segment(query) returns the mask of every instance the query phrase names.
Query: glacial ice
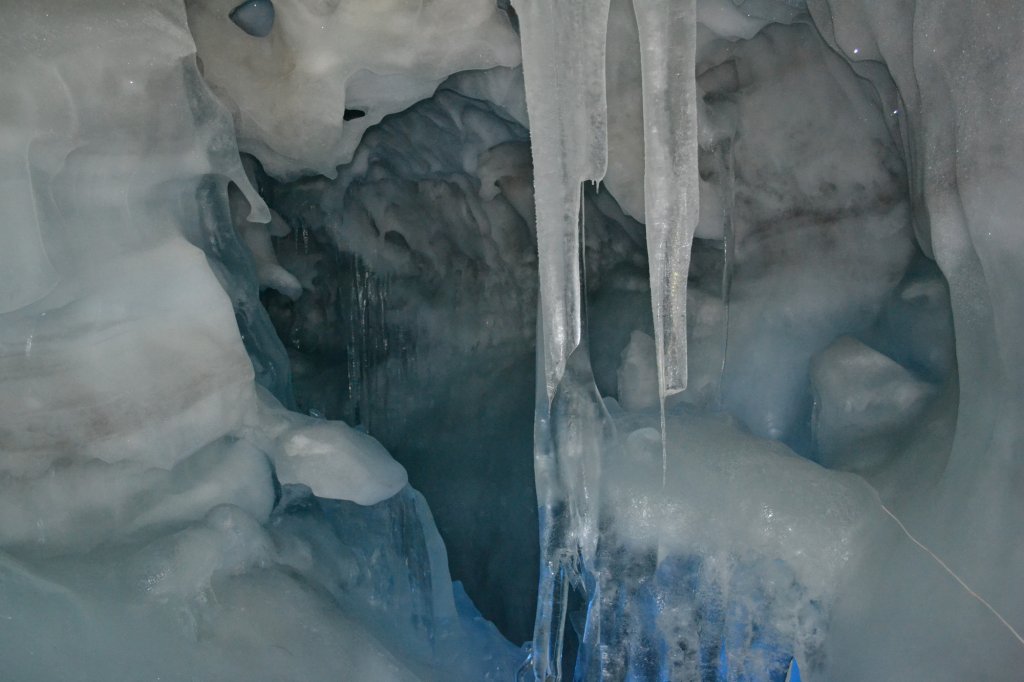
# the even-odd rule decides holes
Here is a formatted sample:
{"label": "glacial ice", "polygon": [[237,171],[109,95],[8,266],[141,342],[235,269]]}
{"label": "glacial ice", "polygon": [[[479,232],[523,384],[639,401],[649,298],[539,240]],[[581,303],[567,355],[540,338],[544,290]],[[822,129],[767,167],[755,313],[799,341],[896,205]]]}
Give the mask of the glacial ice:
{"label": "glacial ice", "polygon": [[[583,301],[580,260],[581,234],[586,225],[581,213],[581,184],[585,181],[597,182],[604,176],[607,159],[607,109],[603,69],[608,1],[554,3],[525,0],[515,3],[523,44],[525,89],[531,129],[540,278],[540,339],[547,396],[550,402],[566,368],[568,356],[578,347],[582,338]],[[579,50],[570,48],[580,42]]]}
{"label": "glacial ice", "polygon": [[697,167],[697,113],[696,80],[689,75],[696,70],[696,1],[668,2],[657,0],[634,0],[641,58],[644,134],[644,205],[660,395],[662,402],[668,396],[685,390],[687,382],[686,298],[690,248],[699,217],[699,189]]}
{"label": "glacial ice", "polygon": [[[230,115],[201,79],[184,6],[159,2],[119,3],[102,1],[40,7],[28,1],[5,6],[3,102],[16,103],[3,118],[4,174],[5,235],[16,252],[2,282],[0,413],[2,628],[0,655],[10,679],[308,679],[322,676],[363,679],[509,679],[521,656],[451,585],[444,548],[423,499],[406,485],[406,473],[374,439],[344,424],[287,412],[268,391],[291,403],[286,356],[257,297],[259,281],[293,293],[298,281],[276,263],[266,239],[288,229],[260,198],[239,157]],[[270,222],[270,234],[251,226]],[[229,182],[238,192],[229,203]]]}
{"label": "glacial ice", "polygon": [[[520,60],[517,36],[490,0],[442,0],[423,4],[404,0],[360,0],[356,2],[293,0],[281,4],[267,37],[252,36],[233,25],[230,14],[238,3],[234,0],[187,0],[189,23],[201,61],[203,76],[213,91],[232,111],[240,150],[257,156],[268,174],[293,178],[312,172],[332,177],[338,166],[349,162],[364,132],[387,116],[430,96],[444,79],[455,72],[499,66],[516,66]],[[345,116],[346,110],[364,112],[362,117]]]}
{"label": "glacial ice", "polygon": [[[721,294],[723,314],[714,315],[725,341],[716,353],[688,358],[703,369],[720,368],[719,390],[674,400],[669,415],[695,408],[725,408],[756,435],[782,440],[833,467],[861,470],[864,480],[844,478],[812,464],[794,489],[764,470],[746,480],[729,462],[739,447],[717,433],[714,463],[730,473],[718,484],[698,460],[669,460],[660,492],[685,491],[700,511],[690,522],[684,506],[667,529],[656,520],[666,503],[659,495],[657,476],[633,489],[628,483],[641,467],[617,468],[642,442],[654,454],[659,431],[627,428],[616,419],[619,403],[595,410],[586,354],[558,390],[567,397],[561,413],[538,408],[537,474],[549,587],[543,577],[532,664],[539,680],[562,676],[560,640],[571,624],[580,642],[574,673],[577,679],[744,679],[747,675],[782,678],[795,654],[805,675],[860,680],[869,670],[872,677],[960,679],[974,674],[945,667],[919,649],[915,658],[883,644],[883,629],[872,625],[860,606],[885,552],[900,551],[906,573],[886,572],[886,604],[872,607],[890,615],[897,590],[919,575],[950,604],[977,597],[971,611],[1004,642],[996,659],[971,663],[1002,678],[1021,654],[1008,621],[929,551],[885,505],[895,505],[920,527],[943,537],[941,520],[954,518],[976,531],[987,525],[988,547],[964,536],[941,550],[977,567],[979,555],[999,553],[1001,513],[955,511],[949,481],[970,481],[980,470],[956,468],[958,448],[992,429],[965,425],[962,367],[948,363],[946,316],[928,301],[942,301],[945,288],[914,283],[914,237],[945,269],[952,263],[934,250],[938,243],[949,253],[971,294],[963,309],[951,293],[954,320],[965,313],[975,330],[991,324],[973,250],[958,234],[956,206],[942,210],[942,193],[922,213],[920,153],[912,146],[914,103],[898,99],[903,89],[866,58],[887,59],[873,43],[875,27],[889,38],[900,34],[857,3],[834,3],[852,35],[840,36],[828,3],[811,4],[812,19],[854,70],[819,41],[795,2],[783,23],[791,26],[752,27],[728,18],[726,3],[702,3],[706,20],[687,47],[697,52],[696,78],[704,100],[684,123],[695,129],[700,115],[703,157],[656,173],[653,182],[701,168],[701,192],[713,199],[702,213],[700,235],[721,240],[719,269],[705,258],[687,270],[703,292]],[[663,344],[634,331],[618,375],[619,394],[631,414],[652,406],[651,366],[659,366],[662,398],[674,383],[666,380]],[[706,590],[686,576],[715,574],[706,564],[718,555],[729,567],[758,561],[747,555],[761,551],[791,576],[795,592],[776,592],[787,581],[759,565],[755,576],[773,581],[768,591],[749,583]],[[762,526],[742,513],[746,503],[760,508],[766,520],[783,513],[778,500],[757,503],[768,490],[810,506],[799,512],[823,521],[819,530],[804,527],[795,532],[816,540],[800,548],[790,523]],[[651,64],[651,33],[671,23],[648,21],[636,2],[640,70],[646,98],[664,63]],[[678,447],[695,457],[702,450],[700,420],[673,431],[671,419],[660,428],[665,456]],[[660,333],[659,288],[672,289],[671,279],[657,267],[660,245],[649,240],[655,336]],[[921,328],[936,330],[928,351],[912,350],[906,322],[893,324],[897,307],[921,320]],[[550,50],[588,52],[586,44],[551,43],[524,53],[527,92],[530,91],[530,60],[554,61]],[[946,471],[952,433],[941,422],[950,418],[947,386],[959,386],[961,411]],[[859,341],[834,342],[844,334],[855,334],[896,354],[919,376]],[[609,117],[609,134],[616,141],[634,138],[637,124]],[[692,561],[686,571],[674,575],[676,592],[660,591],[662,575],[675,561]],[[748,16],[780,20],[769,3],[749,3]],[[996,580],[1004,606],[1016,608],[993,570],[975,572],[975,579]],[[695,221],[676,219],[673,235],[688,241]],[[629,40],[620,11],[612,6],[616,40]],[[696,183],[671,182],[677,198],[696,195]],[[621,63],[609,68],[609,79],[635,84]],[[740,619],[722,630],[712,628],[722,609]],[[535,140],[555,119],[530,117]],[[927,39],[939,40],[938,14],[928,14]],[[666,135],[666,125],[651,129],[646,104],[644,136]],[[949,636],[915,632],[913,646]],[[920,80],[903,79],[908,97],[919,96]],[[913,296],[889,298],[902,278]],[[648,190],[644,217],[658,235]],[[809,630],[777,630],[795,616]],[[635,48],[608,46],[608,54],[635,55]],[[667,13],[685,11],[670,2],[650,8]],[[932,138],[927,149],[957,149]],[[731,628],[745,629],[747,639],[731,640]],[[974,228],[992,221],[984,212],[974,218]],[[847,499],[835,486],[861,491]],[[658,165],[647,148],[645,170]],[[724,538],[744,538],[733,548],[722,544]],[[693,68],[672,83],[683,88]],[[733,520],[737,527],[718,527],[716,519]],[[572,613],[573,592],[584,611]],[[726,223],[721,231],[714,228],[716,214]],[[757,609],[744,600],[759,593]],[[824,635],[846,629],[842,640]],[[685,352],[683,343],[672,343],[672,352]]]}
{"label": "glacial ice", "polygon": [[1014,679],[1024,667],[1022,436],[1020,129],[1022,7],[997,0],[872,3],[861,0],[437,0],[428,4],[395,0],[8,1],[0,31],[0,235],[0,658],[10,679],[717,680]]}

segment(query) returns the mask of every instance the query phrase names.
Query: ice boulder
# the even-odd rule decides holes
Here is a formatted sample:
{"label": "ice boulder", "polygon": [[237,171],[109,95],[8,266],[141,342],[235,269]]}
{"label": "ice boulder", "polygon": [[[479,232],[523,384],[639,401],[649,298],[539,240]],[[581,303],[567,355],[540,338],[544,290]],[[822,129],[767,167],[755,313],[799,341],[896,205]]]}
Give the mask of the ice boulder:
{"label": "ice boulder", "polygon": [[906,426],[921,413],[936,392],[936,387],[919,379],[895,361],[850,337],[841,337],[812,361],[811,378],[815,399],[813,426],[815,440],[823,462],[830,467],[842,468],[856,463],[843,461],[843,453],[856,457],[848,451],[872,437],[891,436],[898,428]]}

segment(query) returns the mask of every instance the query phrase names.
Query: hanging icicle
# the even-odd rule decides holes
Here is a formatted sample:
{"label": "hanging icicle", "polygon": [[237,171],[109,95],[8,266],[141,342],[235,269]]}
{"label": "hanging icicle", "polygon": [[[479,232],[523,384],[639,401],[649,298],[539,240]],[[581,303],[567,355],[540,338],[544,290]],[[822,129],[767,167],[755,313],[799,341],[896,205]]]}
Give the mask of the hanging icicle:
{"label": "hanging icicle", "polygon": [[698,138],[695,70],[696,48],[696,0],[633,0],[640,36],[643,96],[645,163],[645,213],[653,315],[661,399],[686,389],[687,380],[686,300],[691,245],[699,217]]}
{"label": "hanging icicle", "polygon": [[[540,282],[540,314],[538,322],[538,398],[535,443],[535,468],[541,516],[541,568],[538,609],[531,660],[521,673],[546,682],[560,680],[569,582],[582,589],[596,617],[587,619],[584,649],[603,647],[600,588],[592,573],[597,563],[601,458],[608,434],[601,432],[608,419],[593,382],[583,337],[585,332],[582,251],[584,226],[581,214],[581,183],[603,179],[607,165],[606,43],[610,0],[514,0],[521,31],[525,82],[534,167]],[[694,69],[696,1],[666,2],[635,0],[643,55],[643,71],[646,166],[645,194],[661,398],[683,389],[686,383],[685,306],[690,244],[697,224],[697,134]],[[593,657],[592,664],[603,669],[604,663]]]}
{"label": "hanging icicle", "polygon": [[580,185],[586,181],[601,181],[607,166],[607,111],[605,85],[605,46],[610,0],[569,0],[555,3],[548,0],[518,0],[514,3],[520,22],[526,90],[533,156],[539,257],[542,336],[547,394],[549,403],[564,372],[568,355],[579,345],[582,331],[579,255],[580,247]]}

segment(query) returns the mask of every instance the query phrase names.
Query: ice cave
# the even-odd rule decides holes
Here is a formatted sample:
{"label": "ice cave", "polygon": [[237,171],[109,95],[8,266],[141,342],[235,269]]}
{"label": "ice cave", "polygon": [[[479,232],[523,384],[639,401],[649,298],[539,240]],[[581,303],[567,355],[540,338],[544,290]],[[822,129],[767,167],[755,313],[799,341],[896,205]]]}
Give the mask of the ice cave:
{"label": "ice cave", "polygon": [[1024,3],[1017,0],[0,0],[0,680],[34,681],[649,682],[1010,682],[1024,679],[1024,76]]}

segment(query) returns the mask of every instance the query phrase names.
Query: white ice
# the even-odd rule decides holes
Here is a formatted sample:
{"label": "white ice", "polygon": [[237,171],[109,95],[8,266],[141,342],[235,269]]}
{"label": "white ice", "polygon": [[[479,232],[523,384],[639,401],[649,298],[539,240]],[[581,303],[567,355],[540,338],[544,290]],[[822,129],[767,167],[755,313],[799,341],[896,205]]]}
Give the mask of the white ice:
{"label": "white ice", "polygon": [[[492,1],[254,0],[233,16],[237,0],[6,2],[0,35],[0,656],[11,679],[279,679],[510,680],[525,656],[478,613],[468,594],[485,588],[521,604],[532,592],[504,580],[517,560],[541,565],[540,615],[527,674],[558,678],[563,640],[580,640],[576,675],[629,679],[784,675],[795,655],[805,679],[1012,679],[1024,666],[1022,443],[1024,306],[1021,302],[1021,46],[1024,6],[999,0],[874,3],[861,0],[518,0],[513,18]],[[374,438],[313,406],[360,407],[361,428],[389,422],[396,443],[424,456],[405,468]],[[536,506],[527,459],[517,459],[529,423],[532,343],[537,342]],[[352,364],[342,380],[315,357],[332,351]],[[541,562],[515,555],[534,543],[541,508]],[[312,414],[293,412],[292,375]],[[438,523],[410,479],[427,482]],[[338,299],[340,272],[352,279],[352,301]],[[475,583],[452,584],[449,565],[473,574]],[[292,317],[289,335],[274,335],[273,317]],[[437,527],[459,541],[450,561]]]}
{"label": "white ice", "polygon": [[[0,572],[2,576],[0,656],[11,679],[137,679],[156,673],[165,679],[307,679],[323,675],[380,680],[509,678],[518,654],[451,584],[443,545],[423,499],[408,487],[406,473],[374,439],[343,424],[290,413],[254,381],[259,354],[246,352],[257,311],[244,309],[260,282],[299,296],[303,283],[276,262],[267,239],[289,231],[259,198],[242,165],[229,112],[201,79],[191,29],[202,34],[204,7],[151,2],[99,2],[39,6],[30,2],[8,3],[0,49],[4,63],[2,149],[5,255],[0,294],[0,487]],[[504,33],[506,62],[518,57],[503,17],[481,3],[476,14],[458,10],[460,19]],[[494,58],[450,54],[451,63],[430,65],[434,85],[452,68],[492,65]],[[277,7],[278,26],[303,18],[301,8]],[[231,221],[228,182],[238,189],[234,211],[249,219]],[[215,48],[202,65],[212,79],[220,66]],[[434,6],[439,26],[453,7]]]}

